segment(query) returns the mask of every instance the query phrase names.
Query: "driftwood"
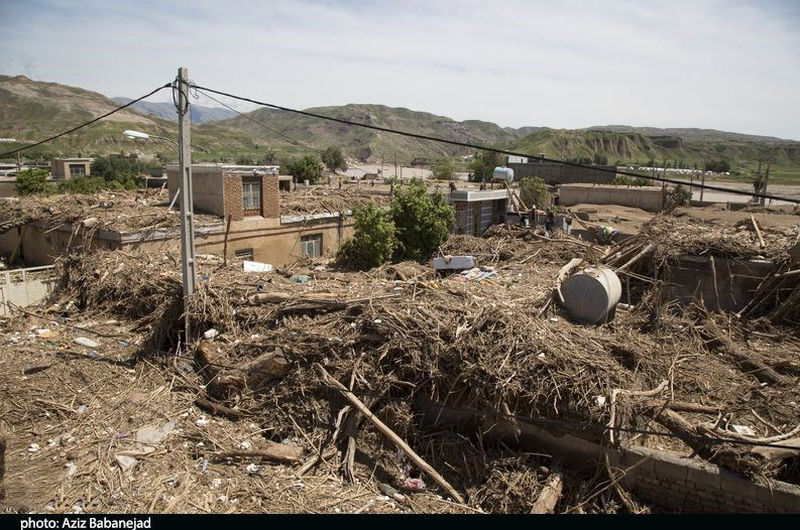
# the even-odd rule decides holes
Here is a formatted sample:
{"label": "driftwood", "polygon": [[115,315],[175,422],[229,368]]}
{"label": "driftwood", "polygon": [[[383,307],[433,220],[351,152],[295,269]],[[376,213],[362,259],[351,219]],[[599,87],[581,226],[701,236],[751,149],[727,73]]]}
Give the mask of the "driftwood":
{"label": "driftwood", "polygon": [[758,382],[781,385],[786,384],[786,379],[765,363],[746,352],[735,344],[710,318],[704,328],[700,330],[701,335],[709,342],[711,346],[723,351],[723,352],[731,357],[743,373],[750,373],[760,381]]}
{"label": "driftwood", "polygon": [[289,445],[272,442],[268,442],[267,447],[261,450],[245,451],[232,451],[213,453],[213,458],[254,458],[292,464],[300,462],[303,452],[302,446]]}
{"label": "driftwood", "polygon": [[269,381],[287,376],[292,364],[286,359],[280,347],[264,354],[225,373],[221,373],[217,379],[217,383],[221,385],[230,385],[238,387],[246,387],[252,390],[260,389]]}
{"label": "driftwood", "polygon": [[670,400],[645,400],[641,403],[647,408],[660,409],[660,408],[669,409],[678,412],[684,412],[710,414],[716,414],[720,413],[722,409],[720,407],[689,402]]}
{"label": "driftwood", "polygon": [[563,305],[564,299],[561,290],[561,285],[573,270],[580,266],[583,262],[583,258],[574,258],[559,270],[555,282],[554,292],[558,297],[559,302]]}
{"label": "driftwood", "polygon": [[201,397],[197,397],[194,402],[196,406],[212,415],[224,417],[233,420],[239,420],[246,415],[242,412]]}
{"label": "driftwood", "polygon": [[766,247],[766,244],[764,240],[761,232],[755,219],[754,215],[750,216],[751,221],[759,240],[760,246],[762,249]]}
{"label": "driftwood", "polygon": [[335,456],[337,452],[337,448],[332,448],[322,454],[318,453],[309,459],[297,470],[296,475],[299,477],[306,473],[321,461],[326,460]]}
{"label": "driftwood", "polygon": [[322,380],[339,391],[354,407],[377,427],[379,431],[388,437],[392,443],[404,452],[414,464],[433,479],[438,484],[455,500],[460,504],[464,503],[463,497],[432,467],[424,460],[405,442],[395,433],[371,412],[357,397],[338,381],[331,376],[320,364],[314,363],[314,368]]}
{"label": "driftwood", "polygon": [[563,474],[559,471],[553,471],[548,478],[542,490],[530,511],[531,514],[542,514],[553,513],[556,506],[561,497],[563,489]]}
{"label": "driftwood", "polygon": [[616,417],[616,404],[618,395],[623,395],[645,397],[656,396],[666,389],[668,383],[665,379],[654,389],[646,391],[632,391],[621,389],[613,389],[610,395],[610,418],[608,426],[609,426],[609,440],[613,445],[615,441]]}

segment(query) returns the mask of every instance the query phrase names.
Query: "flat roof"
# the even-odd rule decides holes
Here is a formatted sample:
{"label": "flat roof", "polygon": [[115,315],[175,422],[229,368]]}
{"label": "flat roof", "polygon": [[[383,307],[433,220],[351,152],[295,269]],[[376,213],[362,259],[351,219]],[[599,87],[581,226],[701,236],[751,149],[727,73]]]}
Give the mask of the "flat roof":
{"label": "flat roof", "polygon": [[90,162],[94,161],[94,158],[55,158],[53,159],[59,161],[78,162]]}
{"label": "flat roof", "polygon": [[[279,174],[280,165],[242,165],[215,163],[204,163],[202,164],[192,164],[192,169],[219,169],[225,173],[233,173],[252,174],[257,171],[268,174]],[[178,163],[170,163],[165,166],[169,169],[178,170]]]}
{"label": "flat roof", "polygon": [[470,202],[508,199],[508,194],[507,190],[486,190],[482,191],[466,190],[458,190],[451,192],[448,196],[451,201],[461,201]]}

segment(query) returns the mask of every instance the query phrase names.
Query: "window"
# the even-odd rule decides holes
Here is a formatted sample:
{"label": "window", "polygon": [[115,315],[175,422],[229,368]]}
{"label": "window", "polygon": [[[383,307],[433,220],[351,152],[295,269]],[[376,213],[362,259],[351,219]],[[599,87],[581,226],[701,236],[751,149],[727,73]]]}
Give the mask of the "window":
{"label": "window", "polygon": [[311,234],[313,235],[301,236],[300,240],[301,250],[301,255],[304,257],[310,257],[312,258],[321,257],[322,253],[322,234]]}
{"label": "window", "polygon": [[86,173],[85,165],[81,164],[69,164],[69,172],[71,177],[78,176],[84,176]]}
{"label": "window", "polygon": [[243,211],[244,216],[254,216],[261,215],[261,177],[243,177],[242,181],[243,189]]}
{"label": "window", "polygon": [[235,251],[235,257],[238,259],[250,261],[254,261],[254,256],[252,248],[248,248]]}

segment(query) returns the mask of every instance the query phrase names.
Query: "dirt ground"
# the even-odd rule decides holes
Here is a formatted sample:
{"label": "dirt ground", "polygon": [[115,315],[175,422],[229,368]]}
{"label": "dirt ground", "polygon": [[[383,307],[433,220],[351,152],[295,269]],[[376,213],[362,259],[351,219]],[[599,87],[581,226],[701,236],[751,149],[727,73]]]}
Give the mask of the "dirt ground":
{"label": "dirt ground", "polygon": [[[394,263],[368,272],[345,271],[326,261],[295,263],[291,269],[263,276],[244,274],[236,263],[225,267],[210,257],[199,259],[200,284],[189,310],[196,343],[184,352],[180,343],[180,271],[176,260],[129,253],[78,255],[60,264],[64,289],[49,303],[0,322],[0,429],[9,433],[3,510],[63,513],[103,512],[174,513],[438,513],[527,512],[550,473],[551,455],[519,453],[437,427],[431,432],[418,428],[411,402],[416,396],[546,418],[608,424],[608,397],[614,389],[649,390],[665,381],[664,398],[712,407],[713,413],[686,413],[687,419],[723,438],[734,436],[727,424],[751,426],[757,437],[781,436],[798,426],[798,340],[795,328],[779,327],[764,319],[742,324],[729,314],[708,314],[704,309],[671,309],[641,266],[630,273],[639,282],[632,310],[620,311],[613,321],[593,326],[572,322],[554,300],[554,281],[563,265],[578,255],[590,263],[623,263],[648,243],[668,245],[653,252],[653,262],[674,247],[704,245],[716,233],[727,235],[720,252],[758,253],[763,251],[748,223],[750,213],[692,209],[652,224],[644,240],[617,247],[598,247],[564,235],[551,241],[517,227],[494,227],[487,237],[451,236],[441,252],[476,255],[485,269],[438,278],[426,264]],[[345,454],[332,430],[350,411],[314,374],[318,364],[371,403],[372,409],[466,495],[467,503],[454,503],[429,479],[424,491],[402,491],[403,501],[387,496],[384,484],[400,489],[410,475],[409,463],[371,424],[358,426],[352,481],[344,470]],[[572,475],[557,512],[639,513],[659,510],[659,506],[617,497],[606,474]],[[208,369],[248,373],[242,366],[277,348],[291,365],[291,372],[262,386],[225,386]],[[795,237],[798,216],[757,213],[770,251],[779,256]],[[637,228],[652,215],[632,208],[581,205],[595,220]],[[631,436],[637,444],[715,461],[716,454],[701,453],[675,437]],[[656,429],[659,415],[630,397],[619,407],[617,419]],[[742,350],[775,370],[780,384],[767,384],[735,359]],[[276,444],[304,451],[298,463],[277,463],[257,456]],[[736,470],[797,481],[797,469],[774,468]],[[198,399],[213,398],[239,415],[238,420],[209,412]],[[201,366],[195,349],[205,344],[214,358]],[[303,473],[304,464],[321,453],[323,459]],[[202,333],[213,328],[220,336],[204,340]]]}

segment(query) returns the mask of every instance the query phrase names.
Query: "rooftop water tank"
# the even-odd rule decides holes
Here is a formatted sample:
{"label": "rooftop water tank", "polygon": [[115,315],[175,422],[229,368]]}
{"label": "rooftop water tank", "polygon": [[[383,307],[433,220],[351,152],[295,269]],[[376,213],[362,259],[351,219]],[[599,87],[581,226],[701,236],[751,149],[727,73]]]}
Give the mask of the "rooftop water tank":
{"label": "rooftop water tank", "polygon": [[514,173],[513,169],[506,167],[495,167],[493,171],[493,179],[498,180],[504,180],[509,183],[513,182],[514,178]]}
{"label": "rooftop water tank", "polygon": [[564,304],[571,317],[580,322],[595,324],[606,322],[621,298],[621,283],[618,277],[611,269],[604,267],[596,268],[586,268],[570,277],[563,283],[561,290],[564,300]]}

